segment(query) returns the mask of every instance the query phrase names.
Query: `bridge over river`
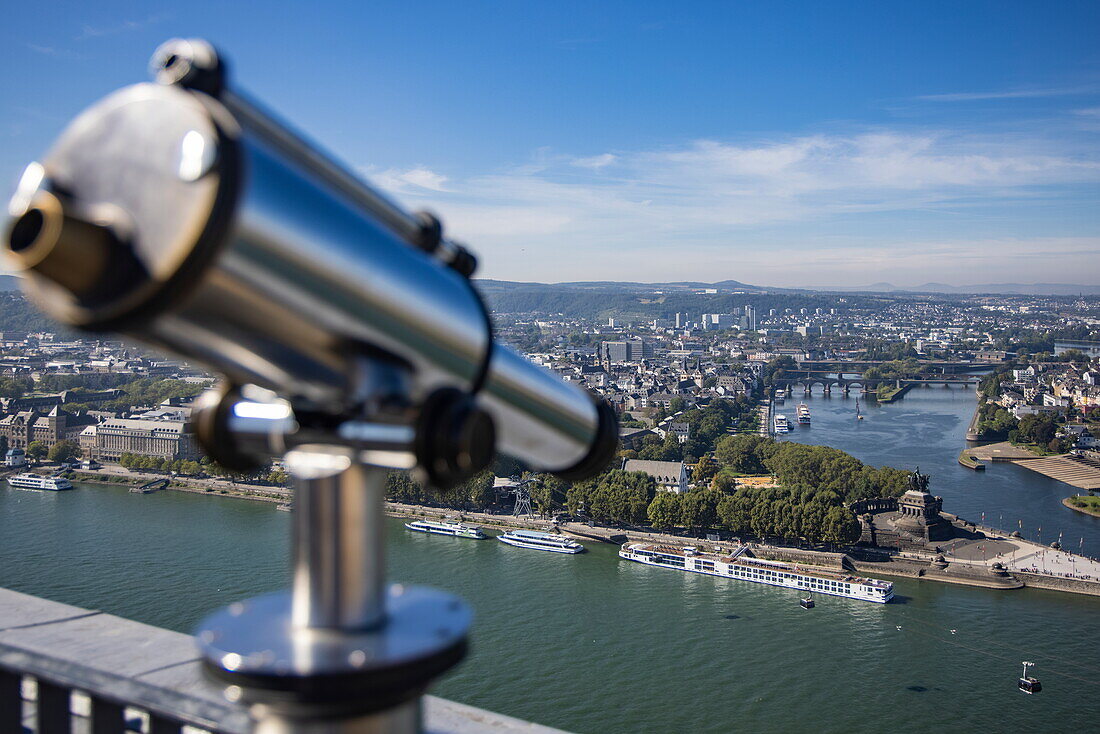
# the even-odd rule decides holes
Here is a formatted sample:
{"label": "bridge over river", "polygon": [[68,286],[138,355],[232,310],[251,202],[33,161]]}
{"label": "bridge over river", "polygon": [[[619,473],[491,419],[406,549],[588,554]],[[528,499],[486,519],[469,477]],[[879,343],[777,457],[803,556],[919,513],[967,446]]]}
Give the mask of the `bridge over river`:
{"label": "bridge over river", "polygon": [[783,377],[774,379],[773,384],[777,387],[792,391],[800,385],[805,393],[810,393],[815,385],[821,385],[825,394],[831,394],[833,387],[839,388],[842,393],[848,394],[852,388],[857,388],[863,393],[875,392],[881,385],[892,385],[900,388],[910,385],[938,385],[947,386],[975,384],[980,380],[980,376],[968,374],[958,374],[932,375],[913,378],[869,378],[857,373],[839,373],[834,370],[800,370],[796,371],[784,371]]}
{"label": "bridge over river", "polygon": [[[917,361],[927,371],[939,374],[950,375],[984,375],[996,367],[998,363],[919,359]],[[871,367],[881,367],[889,362],[884,360],[855,360],[851,361],[823,360],[797,360],[799,370],[851,373],[861,373]]]}

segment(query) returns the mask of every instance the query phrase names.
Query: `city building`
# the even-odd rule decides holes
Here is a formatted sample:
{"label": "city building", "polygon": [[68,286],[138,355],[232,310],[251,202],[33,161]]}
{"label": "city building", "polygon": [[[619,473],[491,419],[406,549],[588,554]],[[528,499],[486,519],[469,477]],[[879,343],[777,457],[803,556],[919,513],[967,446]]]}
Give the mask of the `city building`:
{"label": "city building", "polygon": [[12,448],[6,452],[3,465],[8,468],[13,468],[22,467],[27,464],[25,451],[20,448]]}
{"label": "city building", "polygon": [[34,409],[16,412],[0,418],[0,436],[7,438],[9,448],[26,449],[31,442],[39,441],[50,447],[62,440],[74,440],[86,426],[95,420],[85,415],[75,416],[54,406],[47,414]]}
{"label": "city building", "polygon": [[1055,351],[1055,355],[1060,355],[1067,351],[1072,350],[1080,351],[1091,359],[1100,357],[1100,342],[1096,341],[1068,340],[1064,341],[1060,340],[1055,340],[1054,345]]}
{"label": "city building", "polygon": [[117,461],[124,453],[170,460],[197,460],[201,455],[187,423],[182,421],[114,418],[97,425],[87,426],[80,435],[79,441],[85,457],[98,460]]}
{"label": "city building", "polygon": [[679,494],[686,492],[688,484],[688,478],[686,468],[683,462],[655,461],[650,460],[624,459],[621,466],[623,471],[631,472],[638,471],[646,473],[656,481],[658,489]]}

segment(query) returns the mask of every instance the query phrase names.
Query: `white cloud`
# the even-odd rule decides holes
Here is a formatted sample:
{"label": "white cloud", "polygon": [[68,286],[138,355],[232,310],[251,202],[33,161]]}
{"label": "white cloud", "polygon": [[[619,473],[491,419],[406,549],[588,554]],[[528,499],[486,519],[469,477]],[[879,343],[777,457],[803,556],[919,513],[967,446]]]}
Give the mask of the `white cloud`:
{"label": "white cloud", "polygon": [[917,96],[916,99],[924,101],[943,102],[957,102],[1008,99],[1020,99],[1078,95],[1095,93],[1099,90],[1096,85],[1081,85],[1083,86],[1026,89],[979,92],[969,92],[938,94]]}
{"label": "white cloud", "polygon": [[[656,150],[625,151],[588,158],[543,154],[539,164],[449,179],[422,167],[373,175],[375,182],[417,207],[428,206],[440,213],[449,231],[478,250],[490,276],[535,280],[607,278],[658,280],[676,278],[752,280],[778,284],[793,266],[819,284],[826,272],[835,272],[836,283],[851,280],[843,274],[914,265],[935,251],[956,267],[1021,267],[1010,246],[989,236],[1001,232],[993,221],[989,231],[967,231],[972,240],[953,238],[951,254],[918,230],[901,239],[881,221],[897,215],[951,222],[962,213],[997,206],[1019,209],[1069,187],[1085,188],[1100,181],[1100,158],[1091,146],[1075,151],[1067,144],[1003,137],[980,138],[949,133],[881,131],[848,135],[815,135],[737,144],[707,140]],[[1098,249],[1096,240],[1076,238],[1058,267],[1077,262],[1100,282],[1100,265],[1088,263]],[[1036,257],[1035,243],[1047,247],[1063,241],[1034,239],[1021,246],[1019,258]],[[868,241],[885,232],[889,237],[880,242]]]}
{"label": "white cloud", "polygon": [[171,15],[167,13],[157,13],[138,19],[127,19],[111,25],[96,26],[84,25],[76,40],[83,40],[143,30],[148,27],[158,24],[170,19]]}
{"label": "white cloud", "polygon": [[616,156],[609,153],[605,153],[600,155],[590,157],[576,158],[571,161],[571,165],[578,167],[596,169],[602,168],[608,166],[616,161]]}
{"label": "white cloud", "polygon": [[367,173],[376,184],[395,193],[408,193],[415,194],[417,189],[438,192],[446,192],[444,185],[447,181],[447,177],[424,167],[416,167],[404,170],[392,168],[381,171],[373,172],[368,168]]}

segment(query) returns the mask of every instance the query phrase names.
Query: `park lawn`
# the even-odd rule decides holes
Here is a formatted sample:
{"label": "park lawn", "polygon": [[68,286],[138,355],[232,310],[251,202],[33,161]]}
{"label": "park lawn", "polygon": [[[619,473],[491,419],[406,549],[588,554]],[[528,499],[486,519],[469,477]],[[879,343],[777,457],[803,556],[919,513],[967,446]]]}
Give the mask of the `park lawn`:
{"label": "park lawn", "polygon": [[1064,499],[1064,504],[1075,510],[1100,517],[1100,497],[1088,495],[1078,495]]}

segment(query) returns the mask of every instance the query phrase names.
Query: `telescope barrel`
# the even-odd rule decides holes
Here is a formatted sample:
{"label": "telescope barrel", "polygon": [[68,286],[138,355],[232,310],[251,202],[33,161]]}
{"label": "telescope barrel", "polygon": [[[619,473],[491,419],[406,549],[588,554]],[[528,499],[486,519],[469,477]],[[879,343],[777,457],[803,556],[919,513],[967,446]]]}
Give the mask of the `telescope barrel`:
{"label": "telescope barrel", "polygon": [[85,111],[65,130],[46,158],[28,168],[11,203],[6,259],[25,274],[26,290],[48,313],[64,323],[95,331],[117,331],[205,364],[238,385],[255,384],[286,397],[297,409],[353,417],[367,399],[358,374],[363,359],[379,359],[407,370],[412,408],[441,388],[476,393],[478,406],[492,416],[499,449],[536,468],[579,478],[599,471],[614,452],[618,432],[611,409],[493,340],[490,318],[467,276],[474,260],[464,249],[439,237],[437,222],[407,214],[259,108],[225,87],[222,69],[209,47],[197,42],[171,42],[159,54],[159,84],[138,84],[115,92]]}

